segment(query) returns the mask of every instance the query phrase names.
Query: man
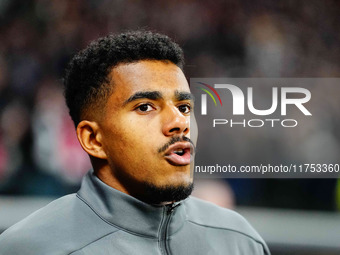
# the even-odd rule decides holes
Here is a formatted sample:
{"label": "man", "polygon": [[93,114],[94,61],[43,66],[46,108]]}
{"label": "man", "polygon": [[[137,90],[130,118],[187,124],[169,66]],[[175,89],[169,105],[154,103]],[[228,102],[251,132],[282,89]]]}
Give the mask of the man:
{"label": "man", "polygon": [[56,200],[9,229],[0,238],[0,255],[55,255],[150,254],[270,254],[264,242],[251,226],[240,216],[233,212],[194,198],[187,198],[193,189],[192,162],[196,138],[191,131],[195,129],[194,121],[189,126],[193,103],[188,84],[182,71],[183,65],[183,57],[182,50],[166,36],[151,32],[135,31],[114,36],[110,35],[91,43],[87,48],[76,55],[70,63],[65,78],[65,95],[70,114],[75,124],[79,141],[84,150],[89,154],[93,168],[85,177],[79,192]]}

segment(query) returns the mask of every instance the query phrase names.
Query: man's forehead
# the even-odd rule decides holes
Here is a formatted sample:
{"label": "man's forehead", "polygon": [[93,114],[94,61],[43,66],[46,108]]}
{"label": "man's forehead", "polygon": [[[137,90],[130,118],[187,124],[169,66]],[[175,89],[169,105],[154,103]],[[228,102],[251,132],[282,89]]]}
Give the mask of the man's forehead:
{"label": "man's forehead", "polygon": [[111,73],[111,78],[114,89],[114,93],[117,92],[126,99],[139,92],[153,91],[157,91],[164,96],[176,96],[176,94],[184,92],[190,92],[188,83],[181,69],[172,63],[171,62],[155,61],[146,60],[148,61],[141,61],[134,63],[122,64],[114,68]]}
{"label": "man's forehead", "polygon": [[142,99],[159,100],[164,100],[169,99],[177,101],[190,100],[194,100],[194,96],[189,92],[185,91],[181,91],[175,90],[172,96],[170,95],[165,95],[160,91],[139,91],[130,96],[129,98],[125,100],[123,104],[125,105],[136,100]]}

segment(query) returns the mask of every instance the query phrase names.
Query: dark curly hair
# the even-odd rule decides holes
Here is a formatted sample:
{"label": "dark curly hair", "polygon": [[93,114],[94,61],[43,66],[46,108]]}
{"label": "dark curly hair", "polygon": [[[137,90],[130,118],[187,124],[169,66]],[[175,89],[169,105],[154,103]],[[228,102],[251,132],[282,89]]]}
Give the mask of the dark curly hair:
{"label": "dark curly hair", "polygon": [[101,109],[112,91],[112,87],[108,76],[112,68],[122,63],[130,63],[142,60],[159,60],[170,61],[182,69],[184,64],[184,58],[182,49],[166,35],[152,32],[138,30],[140,31],[131,31],[116,35],[109,35],[92,42],[89,46],[75,55],[68,65],[64,78],[64,94],[71,118],[76,126],[81,121],[84,114],[89,108],[94,109]]}

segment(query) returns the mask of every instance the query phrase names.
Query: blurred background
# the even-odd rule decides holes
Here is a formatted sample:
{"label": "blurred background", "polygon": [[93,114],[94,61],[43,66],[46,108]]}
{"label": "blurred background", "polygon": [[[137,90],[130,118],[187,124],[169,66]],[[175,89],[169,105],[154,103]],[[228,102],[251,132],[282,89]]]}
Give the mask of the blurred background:
{"label": "blurred background", "polygon": [[[78,144],[72,123],[67,111],[62,94],[62,78],[65,67],[70,58],[92,40],[110,33],[117,33],[129,29],[144,28],[167,34],[183,47],[186,59],[185,72],[188,78],[199,77],[338,77],[340,73],[340,3],[334,0],[316,1],[250,1],[230,0],[203,1],[185,0],[181,1],[69,0],[0,0],[0,213],[1,217],[0,232],[15,221],[13,211],[28,212],[57,197],[77,191],[82,177],[91,167],[89,160]],[[229,180],[205,180],[197,184],[196,195],[237,210],[244,214],[267,241],[273,254],[340,254],[340,219],[338,211],[340,196],[340,189],[336,179],[233,179]],[[340,140],[340,119],[332,119],[327,127],[327,133],[334,144],[334,154],[339,156]],[[263,148],[274,148],[265,144],[261,144]],[[338,109],[334,107],[332,111],[336,115]]]}

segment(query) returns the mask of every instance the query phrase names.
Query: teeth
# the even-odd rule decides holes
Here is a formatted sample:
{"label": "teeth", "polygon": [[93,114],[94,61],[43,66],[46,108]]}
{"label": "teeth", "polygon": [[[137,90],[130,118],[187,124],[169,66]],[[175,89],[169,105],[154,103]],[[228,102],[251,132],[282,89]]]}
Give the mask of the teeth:
{"label": "teeth", "polygon": [[184,154],[184,150],[182,149],[177,149],[179,150],[175,150],[174,153],[178,155],[183,155]]}

